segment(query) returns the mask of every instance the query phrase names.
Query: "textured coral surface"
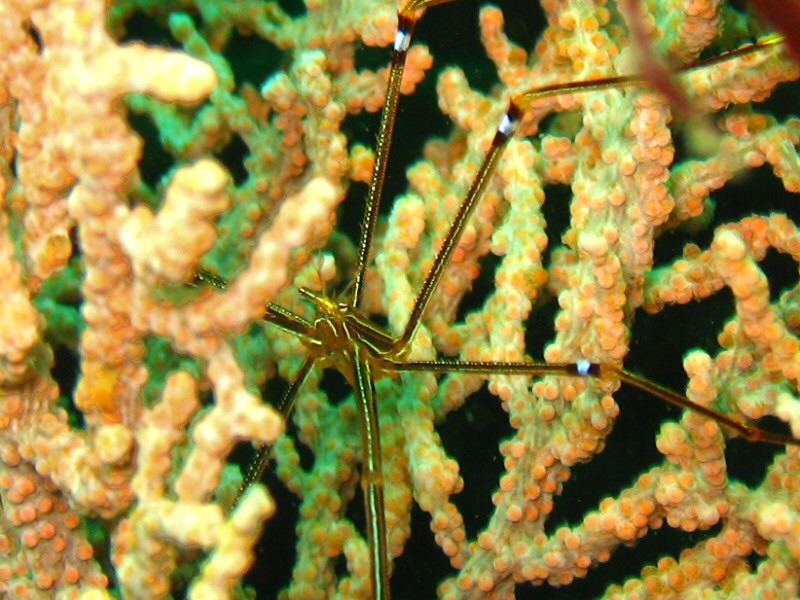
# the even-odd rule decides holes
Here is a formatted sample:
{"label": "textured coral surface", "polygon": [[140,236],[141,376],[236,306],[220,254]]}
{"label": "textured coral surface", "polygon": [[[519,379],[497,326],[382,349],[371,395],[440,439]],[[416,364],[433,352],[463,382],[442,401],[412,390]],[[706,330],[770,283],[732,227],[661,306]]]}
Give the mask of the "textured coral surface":
{"label": "textured coral surface", "polygon": [[[372,151],[398,6],[394,1],[275,3],[258,0],[10,0],[0,6],[0,591],[8,598],[227,597],[370,598],[369,564],[360,487],[361,445],[354,395],[344,379],[315,368],[301,389],[289,424],[273,408],[308,352],[301,340],[260,320],[269,301],[314,320],[314,307],[297,293],[301,286],[346,299],[354,266],[360,213],[374,157]],[[667,73],[768,34],[764,25],[718,0],[500,2],[484,8],[463,0],[428,10],[409,55],[390,174],[361,308],[394,335],[400,335],[431,262],[513,96],[526,110],[412,340],[408,359],[591,361],[634,372],[733,418],[800,435],[797,193],[800,187],[797,69],[779,44],[727,61],[711,61],[667,80]],[[380,372],[374,386],[380,420],[393,595],[397,598],[671,598],[798,597],[800,562],[800,458],[798,450],[731,439],[716,422],[626,387],[613,376],[600,379]],[[525,92],[544,85],[634,73],[645,69],[644,84],[524,99]],[[265,480],[230,508],[253,444],[274,444],[274,461]],[[194,284],[198,271],[228,279],[224,288]]]}

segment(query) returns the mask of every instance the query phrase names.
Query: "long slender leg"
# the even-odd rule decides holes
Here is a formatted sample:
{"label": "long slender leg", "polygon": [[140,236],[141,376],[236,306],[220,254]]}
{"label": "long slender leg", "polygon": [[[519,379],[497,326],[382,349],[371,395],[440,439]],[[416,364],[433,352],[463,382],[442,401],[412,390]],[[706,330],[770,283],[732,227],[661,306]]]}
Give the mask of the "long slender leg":
{"label": "long slender leg", "polygon": [[[307,321],[293,312],[275,304],[270,303],[265,306],[264,315],[261,317],[266,321],[282,329],[298,336],[305,341],[313,343],[314,338],[313,331],[313,326]],[[199,287],[202,283],[221,290],[227,289],[228,285],[228,281],[224,278],[206,271],[197,271],[194,276],[194,280],[190,285]]]}
{"label": "long slender leg", "polygon": [[482,195],[515,128],[521,113],[515,104],[511,102],[508,110],[497,130],[491,146],[455,216],[454,220],[444,239],[444,243],[434,259],[433,264],[423,283],[403,333],[397,340],[394,346],[394,351],[399,354],[410,341],[447,266],[460,240],[462,234]]}
{"label": "long slender leg", "polygon": [[350,302],[353,307],[360,305],[366,268],[369,263],[373,238],[386,178],[388,163],[398,107],[400,91],[407,53],[415,23],[413,16],[401,12],[398,16],[398,25],[392,52],[387,90],[377,137],[376,158],[365,206],[365,212],[362,220],[356,272],[353,282],[353,294]]}
{"label": "long slender leg", "polygon": [[[649,83],[650,79],[646,73],[635,73],[631,74],[588,80],[550,84],[532,89],[514,99],[523,112],[527,111],[535,100],[563,94],[635,86],[641,86]],[[740,57],[759,52],[774,46],[780,46],[785,42],[781,36],[773,35],[761,39],[754,43],[688,64],[672,71],[673,75],[685,74],[708,66],[725,62]]]}
{"label": "long slender leg", "polygon": [[622,369],[617,368],[601,367],[600,372],[612,372],[623,382],[646,392],[671,404],[694,411],[716,421],[726,428],[737,433],[744,438],[750,441],[769,443],[779,445],[789,445],[800,446],[800,440],[790,435],[767,430],[752,424],[740,421],[718,411],[703,405],[696,404],[683,395],[679,394],[668,388]]}
{"label": "long slender leg", "polygon": [[[242,497],[249,487],[261,479],[272,455],[272,445],[265,445],[259,448],[254,458],[250,463],[246,474],[234,499],[233,508],[237,506]],[[316,359],[308,356],[304,362],[294,380],[281,398],[278,410],[286,421],[293,411],[298,392],[313,367]]]}
{"label": "long slender leg", "polygon": [[373,390],[371,367],[365,352],[357,343],[354,347],[355,375],[355,399],[359,411],[362,452],[362,466],[361,481],[364,498],[367,530],[367,541],[369,545],[373,598],[384,600],[390,599],[389,576],[390,563],[387,551],[383,474],[379,425]]}
{"label": "long slender leg", "polygon": [[601,378],[608,377],[617,377],[623,382],[677,407],[690,410],[716,421],[726,428],[751,441],[782,445],[800,446],[800,440],[788,434],[770,431],[749,423],[740,421],[714,409],[695,403],[685,396],[652,381],[623,369],[582,360],[576,363],[492,362],[446,360],[403,362],[385,360],[382,364],[384,369],[404,372],[418,371],[443,373],[458,372],[490,375],[494,374],[539,376],[544,375],[553,375]]}
{"label": "long slender leg", "polygon": [[356,307],[360,305],[365,273],[370,260],[372,242],[385,183],[393,133],[395,126],[400,94],[400,90],[407,54],[417,17],[417,11],[433,6],[450,2],[455,0],[411,0],[398,14],[398,25],[392,50],[389,77],[384,105],[382,110],[376,145],[376,157],[362,221],[356,272],[353,283],[353,294],[349,305]]}
{"label": "long slender leg", "polygon": [[[648,80],[646,74],[633,74],[592,80],[546,85],[526,92],[510,101],[508,110],[497,130],[490,149],[476,175],[459,209],[429,272],[422,285],[403,333],[394,345],[394,351],[398,353],[407,346],[419,323],[468,222],[490,179],[519,119],[535,100],[561,94],[646,84]],[[763,39],[752,45],[736,49],[686,66],[674,71],[675,75],[685,73],[707,65],[722,62],[759,51],[783,43],[783,39],[779,35]]]}

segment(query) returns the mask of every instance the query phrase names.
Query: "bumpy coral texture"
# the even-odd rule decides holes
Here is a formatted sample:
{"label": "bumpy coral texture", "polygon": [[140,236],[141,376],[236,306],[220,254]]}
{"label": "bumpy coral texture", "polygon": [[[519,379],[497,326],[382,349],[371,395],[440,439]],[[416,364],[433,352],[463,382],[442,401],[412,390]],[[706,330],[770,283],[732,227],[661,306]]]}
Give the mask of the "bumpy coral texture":
{"label": "bumpy coral texture", "polygon": [[[269,524],[259,549],[272,556],[248,575],[265,598],[281,587],[285,598],[369,598],[369,558],[359,493],[360,439],[353,393],[337,390],[315,369],[301,389],[289,424],[272,408],[304,360],[303,341],[259,320],[268,301],[314,319],[297,288],[346,292],[357,250],[349,236],[373,163],[374,114],[383,103],[387,70],[371,62],[393,40],[398,2],[317,2],[284,8],[261,0],[11,0],[0,4],[0,495],[0,593],[9,598],[85,598],[247,597],[241,580],[252,566],[262,525]],[[798,69],[779,46],[692,69],[665,87],[657,69],[643,85],[562,94],[531,101],[410,345],[409,359],[590,361],[637,370],[737,420],[775,416],[800,437],[797,193],[800,189],[800,121],[770,96],[798,77]],[[397,597],[522,598],[549,585],[605,598],[735,597],[796,598],[800,568],[800,453],[777,447],[755,474],[743,474],[751,447],[730,440],[717,423],[690,411],[647,427],[660,400],[624,393],[617,380],[417,373],[398,376],[377,372],[375,386],[381,425],[388,536]],[[633,73],[657,58],[666,71],[730,49],[762,31],[758,23],[719,0],[542,0],[543,30],[536,33],[513,7],[482,7],[471,47],[455,24],[469,2],[432,7],[422,21],[445,23],[430,44],[457,45],[461,67],[438,64],[435,101],[416,105],[400,126],[398,156],[432,112],[444,132],[426,141],[405,172],[394,170],[360,307],[396,334],[402,333],[418,288],[511,99],[541,85]],[[254,486],[231,508],[250,443],[275,445],[269,484]],[[402,93],[412,94],[439,52],[417,44],[410,51]],[[610,581],[594,575],[629,559],[622,546],[659,547]],[[199,270],[228,279],[225,287],[195,286]],[[617,440],[635,404],[643,404],[630,439]],[[743,204],[726,193],[751,180]],[[294,556],[291,570],[274,570],[275,557]],[[659,378],[666,372],[684,374],[676,383]]]}

